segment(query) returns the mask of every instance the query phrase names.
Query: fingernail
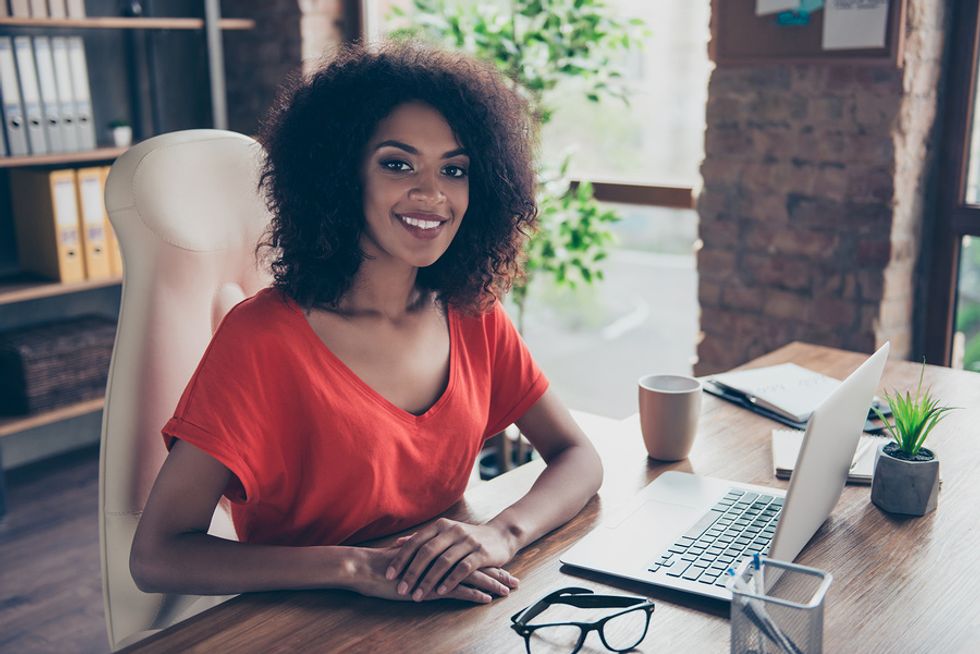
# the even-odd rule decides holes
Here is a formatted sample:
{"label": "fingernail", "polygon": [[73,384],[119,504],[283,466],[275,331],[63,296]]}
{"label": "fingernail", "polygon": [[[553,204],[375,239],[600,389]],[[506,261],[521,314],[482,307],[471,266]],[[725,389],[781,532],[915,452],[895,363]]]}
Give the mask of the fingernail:
{"label": "fingernail", "polygon": [[403,581],[398,585],[397,589],[397,593],[400,595],[404,595],[407,593],[408,589],[408,584]]}
{"label": "fingernail", "polygon": [[437,590],[438,594],[442,595],[446,593],[448,589],[445,585],[441,585]]}
{"label": "fingernail", "polygon": [[385,576],[387,580],[392,580],[394,579],[396,575],[396,571],[394,567],[390,566],[387,570]]}
{"label": "fingernail", "polygon": [[421,600],[423,596],[423,592],[420,588],[418,591],[417,589],[413,595],[413,599],[417,602]]}
{"label": "fingernail", "polygon": [[500,594],[505,596],[509,594],[510,590],[508,587],[502,585],[500,590],[499,593]]}

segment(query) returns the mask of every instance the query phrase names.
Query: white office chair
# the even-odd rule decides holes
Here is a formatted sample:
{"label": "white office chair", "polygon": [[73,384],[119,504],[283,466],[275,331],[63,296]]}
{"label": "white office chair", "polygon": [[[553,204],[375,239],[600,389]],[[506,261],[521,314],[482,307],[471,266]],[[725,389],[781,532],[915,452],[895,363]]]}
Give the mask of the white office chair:
{"label": "white office chair", "polygon": [[[142,593],[136,586],[129,571],[129,556],[134,533],[150,490],[167,452],[159,432],[175,409],[180,396],[221,319],[232,306],[270,283],[258,269],[253,250],[270,217],[257,191],[261,147],[250,137],[221,130],[189,130],[157,136],[131,148],[114,163],[107,181],[106,206],[119,241],[125,265],[121,307],[108,384],[101,436],[99,521],[104,604],[110,646],[115,650],[229,598]],[[236,539],[229,514],[220,504],[212,521],[209,533]]]}

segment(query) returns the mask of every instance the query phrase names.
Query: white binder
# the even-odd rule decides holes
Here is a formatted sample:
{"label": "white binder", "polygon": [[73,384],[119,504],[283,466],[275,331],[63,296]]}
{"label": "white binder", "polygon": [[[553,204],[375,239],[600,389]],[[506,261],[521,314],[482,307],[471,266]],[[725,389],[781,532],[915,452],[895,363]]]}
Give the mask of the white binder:
{"label": "white binder", "polygon": [[86,57],[82,37],[76,36],[67,38],[71,71],[72,87],[74,92],[75,106],[75,117],[80,149],[85,150],[95,149],[96,141]]}
{"label": "white binder", "polygon": [[48,0],[48,4],[49,14],[51,18],[64,18],[68,17],[66,4],[66,0]]}
{"label": "white binder", "polygon": [[86,13],[85,9],[84,0],[67,0],[67,16],[70,18],[82,18],[86,17]]}
{"label": "white binder", "polygon": [[0,36],[0,94],[2,94],[4,125],[9,155],[25,155],[29,153],[27,139],[25,119],[20,94],[11,36]]}
{"label": "white binder", "polygon": [[14,39],[14,51],[20,83],[21,97],[23,104],[29,148],[32,154],[43,154],[48,152],[44,121],[31,41],[30,37],[17,35]]}
{"label": "white binder", "polygon": [[34,39],[34,52],[40,90],[41,101],[45,122],[45,132],[50,152],[61,152],[65,151],[63,132],[60,113],[60,105],[54,73],[54,68],[49,37],[37,35]]}
{"label": "white binder", "polygon": [[30,5],[29,0],[10,0],[11,15],[14,17],[18,17],[25,18],[30,17]]}
{"label": "white binder", "polygon": [[44,18],[48,17],[47,0],[29,0],[30,12],[31,17],[40,18]]}
{"label": "white binder", "polygon": [[80,150],[80,141],[75,113],[75,103],[71,80],[71,70],[66,37],[51,37],[52,58],[54,65],[57,93],[60,103],[60,113],[62,128],[63,144],[65,152],[72,152]]}

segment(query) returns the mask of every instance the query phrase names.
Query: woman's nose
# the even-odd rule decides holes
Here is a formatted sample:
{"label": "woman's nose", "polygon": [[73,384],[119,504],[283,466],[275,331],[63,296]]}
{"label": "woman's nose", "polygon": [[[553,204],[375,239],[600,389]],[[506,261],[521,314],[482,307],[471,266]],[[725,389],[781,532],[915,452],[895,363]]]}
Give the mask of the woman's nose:
{"label": "woman's nose", "polygon": [[417,182],[415,186],[409,192],[410,197],[431,202],[440,202],[444,200],[446,196],[441,187],[440,181],[437,174],[431,173],[423,173],[416,178]]}

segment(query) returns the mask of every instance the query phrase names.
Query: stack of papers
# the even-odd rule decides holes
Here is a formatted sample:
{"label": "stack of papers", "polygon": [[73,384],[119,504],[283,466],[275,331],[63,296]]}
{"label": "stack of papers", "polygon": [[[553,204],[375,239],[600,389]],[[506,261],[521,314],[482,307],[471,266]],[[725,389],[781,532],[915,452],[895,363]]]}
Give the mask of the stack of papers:
{"label": "stack of papers", "polygon": [[[840,386],[839,380],[791,363],[717,374],[704,379],[704,390],[759,414],[797,429],[804,429],[813,411]],[[863,431],[870,433],[881,433],[883,426],[872,409],[869,414]],[[871,404],[887,415],[891,415],[888,406],[876,397]]]}
{"label": "stack of papers", "polygon": [[[805,432],[797,430],[787,430],[773,429],[772,434],[772,453],[774,473],[778,479],[789,479],[799,456]],[[877,453],[878,445],[887,441],[879,437],[862,435],[860,439],[853,458],[847,480],[850,483],[871,484],[874,464]]]}
{"label": "stack of papers", "polygon": [[728,391],[743,394],[751,403],[798,423],[806,423],[813,411],[841,384],[838,380],[791,363],[774,366],[719,374],[710,377],[708,381]]}

